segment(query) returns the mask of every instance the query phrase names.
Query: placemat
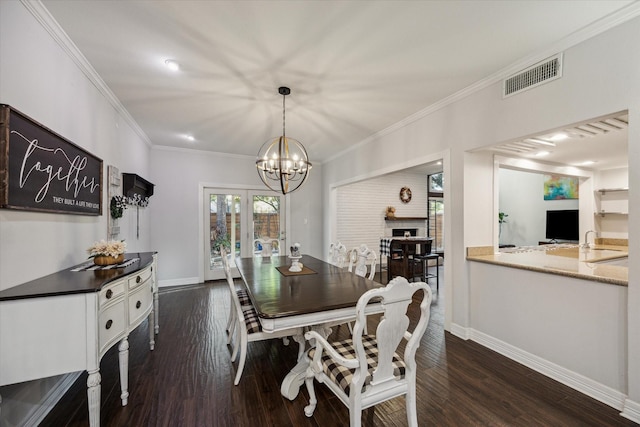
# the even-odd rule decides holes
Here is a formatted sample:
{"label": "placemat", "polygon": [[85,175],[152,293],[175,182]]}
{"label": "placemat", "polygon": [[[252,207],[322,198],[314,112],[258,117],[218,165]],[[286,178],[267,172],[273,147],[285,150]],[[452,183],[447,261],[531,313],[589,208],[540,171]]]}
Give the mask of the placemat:
{"label": "placemat", "polygon": [[285,276],[293,276],[302,275],[317,274],[317,272],[303,265],[302,271],[298,272],[295,272],[289,271],[290,265],[286,265],[288,266],[280,266],[275,268],[279,271],[279,272]]}

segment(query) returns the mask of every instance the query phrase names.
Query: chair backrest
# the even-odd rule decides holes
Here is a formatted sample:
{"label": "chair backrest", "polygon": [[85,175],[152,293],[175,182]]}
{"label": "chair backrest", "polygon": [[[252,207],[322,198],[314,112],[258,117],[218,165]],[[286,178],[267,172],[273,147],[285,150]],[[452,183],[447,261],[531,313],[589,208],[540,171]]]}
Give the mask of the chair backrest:
{"label": "chair backrest", "polygon": [[[377,259],[376,253],[363,244],[358,248],[354,248],[350,253],[348,271],[353,272],[357,275],[364,277],[367,277],[372,280],[374,279],[376,269]],[[367,274],[367,265],[371,266],[368,276]],[[353,270],[355,265],[355,271]]]}
{"label": "chair backrest", "polygon": [[223,269],[224,269],[226,279],[230,290],[233,307],[230,309],[235,311],[242,324],[244,321],[243,311],[236,290],[231,271],[229,262],[227,256],[226,249],[221,245],[220,251],[222,258]]}
{"label": "chair backrest", "polygon": [[430,240],[426,243],[424,243],[420,245],[420,255],[425,256],[423,255],[428,255],[432,253],[432,240]]}
{"label": "chair backrest", "polygon": [[274,238],[261,238],[254,240],[254,246],[260,249],[260,254],[264,257],[271,257],[273,253],[273,248],[279,248],[279,240]]}
{"label": "chair backrest", "polygon": [[336,243],[331,243],[329,251],[329,262],[341,268],[345,267],[347,256],[347,247],[339,241]]}
{"label": "chair backrest", "polygon": [[[416,366],[415,355],[428,325],[432,295],[430,287],[425,282],[415,282],[409,283],[405,277],[395,277],[387,286],[368,291],[360,297],[356,307],[356,319],[352,336],[360,371],[366,372],[368,368],[367,357],[372,358],[371,350],[365,350],[362,337],[366,322],[365,308],[372,299],[380,299],[384,312],[375,332],[377,347],[377,367],[373,372],[367,387],[367,393],[377,393],[371,387],[381,390],[395,387],[396,381],[394,362],[394,354],[403,355],[403,361],[405,365],[405,380],[415,381]],[[424,296],[420,304],[420,317],[413,331],[409,331],[409,319],[407,315],[408,306],[413,300],[413,294],[423,289]],[[367,375],[357,375],[353,375],[353,382],[350,391],[361,390]],[[404,352],[398,352],[399,345],[403,339],[407,341]]]}

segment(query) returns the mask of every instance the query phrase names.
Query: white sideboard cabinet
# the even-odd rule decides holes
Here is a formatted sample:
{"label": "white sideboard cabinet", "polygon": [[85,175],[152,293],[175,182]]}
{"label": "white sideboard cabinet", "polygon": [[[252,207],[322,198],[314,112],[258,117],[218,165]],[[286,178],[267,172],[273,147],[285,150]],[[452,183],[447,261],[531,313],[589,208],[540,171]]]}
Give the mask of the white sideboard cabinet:
{"label": "white sideboard cabinet", "polygon": [[155,346],[154,336],[158,331],[158,290],[156,276],[157,254],[153,252],[127,253],[124,267],[101,270],[85,270],[76,266],[0,292],[0,386],[23,382],[73,372],[86,370],[88,374],[87,384],[89,423],[92,427],[99,426],[101,393],[100,360],[107,351],[118,342],[122,406],[128,403],[128,337],[130,332],[148,318],[150,350]]}

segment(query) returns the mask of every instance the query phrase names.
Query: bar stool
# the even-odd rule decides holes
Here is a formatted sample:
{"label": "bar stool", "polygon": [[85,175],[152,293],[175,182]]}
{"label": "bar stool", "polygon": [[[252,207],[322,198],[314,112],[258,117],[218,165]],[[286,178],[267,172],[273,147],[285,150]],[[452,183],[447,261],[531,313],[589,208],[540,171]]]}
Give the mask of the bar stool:
{"label": "bar stool", "polygon": [[[432,253],[431,248],[432,244],[430,242],[426,244],[422,244],[420,254],[413,254],[413,262],[409,263],[412,269],[411,274],[412,281],[415,276],[414,272],[416,265],[420,265],[422,273],[422,282],[428,283],[429,278],[436,278],[436,290],[439,291],[439,262],[440,256],[436,253]],[[434,259],[436,260],[436,270],[435,274],[428,273],[429,261]]]}

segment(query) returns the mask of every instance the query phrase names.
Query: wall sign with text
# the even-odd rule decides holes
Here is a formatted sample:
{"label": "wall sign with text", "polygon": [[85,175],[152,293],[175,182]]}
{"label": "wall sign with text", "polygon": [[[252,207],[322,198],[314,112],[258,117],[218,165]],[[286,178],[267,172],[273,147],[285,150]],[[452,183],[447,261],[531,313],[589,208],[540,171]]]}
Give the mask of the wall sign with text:
{"label": "wall sign with text", "polygon": [[0,208],[89,215],[102,215],[102,160],[94,156],[68,140],[7,105],[0,104]]}

